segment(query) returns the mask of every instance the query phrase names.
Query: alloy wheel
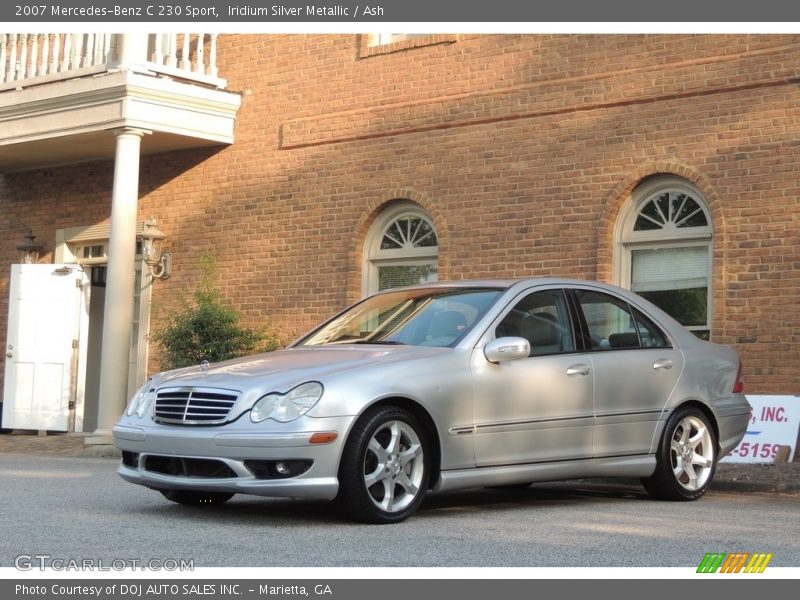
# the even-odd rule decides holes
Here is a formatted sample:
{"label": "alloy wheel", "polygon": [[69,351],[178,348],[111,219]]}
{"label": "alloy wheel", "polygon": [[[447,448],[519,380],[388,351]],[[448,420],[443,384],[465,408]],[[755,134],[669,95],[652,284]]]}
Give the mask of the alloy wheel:
{"label": "alloy wheel", "polygon": [[673,431],[670,443],[670,451],[672,470],[678,484],[689,491],[696,491],[702,488],[708,481],[711,475],[714,463],[714,457],[713,438],[706,424],[700,418],[690,415],[680,420]]}
{"label": "alloy wheel", "polygon": [[363,471],[363,480],[373,504],[381,510],[390,513],[401,512],[412,503],[419,493],[423,481],[425,466],[422,444],[418,435],[408,423],[398,420],[392,420],[384,423],[377,428],[369,440],[364,458]]}

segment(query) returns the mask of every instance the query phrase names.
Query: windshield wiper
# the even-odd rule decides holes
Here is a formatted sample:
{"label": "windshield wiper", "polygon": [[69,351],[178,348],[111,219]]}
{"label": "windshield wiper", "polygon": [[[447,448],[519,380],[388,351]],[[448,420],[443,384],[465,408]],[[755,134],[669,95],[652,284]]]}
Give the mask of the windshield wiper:
{"label": "windshield wiper", "polygon": [[392,340],[376,340],[360,339],[362,340],[357,340],[350,343],[357,344],[364,344],[387,345],[407,345],[406,343],[398,341]]}

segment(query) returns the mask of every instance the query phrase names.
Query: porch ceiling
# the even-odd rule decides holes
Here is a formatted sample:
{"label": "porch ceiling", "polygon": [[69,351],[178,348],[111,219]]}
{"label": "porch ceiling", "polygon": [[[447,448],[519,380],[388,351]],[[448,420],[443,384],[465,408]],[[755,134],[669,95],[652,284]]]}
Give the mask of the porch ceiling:
{"label": "porch ceiling", "polygon": [[241,100],[237,94],[162,77],[129,71],[114,71],[98,76],[59,82],[0,93],[0,172],[13,172],[102,159],[113,159],[115,154],[114,130],[129,127],[145,130],[148,134],[143,137],[141,152],[145,154],[233,143],[234,122]]}
{"label": "porch ceiling", "polygon": [[[0,172],[9,173],[107,159],[113,160],[115,155],[115,136],[108,131],[92,131],[59,137],[22,142],[10,145],[0,145]],[[153,131],[152,134],[144,136],[141,143],[141,154],[147,154],[220,145],[222,142]]]}

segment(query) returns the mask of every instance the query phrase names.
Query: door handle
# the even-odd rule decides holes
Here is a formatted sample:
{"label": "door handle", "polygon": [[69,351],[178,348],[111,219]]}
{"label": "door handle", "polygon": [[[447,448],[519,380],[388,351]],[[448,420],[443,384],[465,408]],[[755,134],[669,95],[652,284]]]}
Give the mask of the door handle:
{"label": "door handle", "polygon": [[583,364],[577,364],[569,367],[566,371],[566,376],[585,376],[589,375],[590,371],[590,366]]}
{"label": "door handle", "polygon": [[653,365],[653,370],[670,370],[673,366],[673,361],[668,359],[662,359],[656,361]]}

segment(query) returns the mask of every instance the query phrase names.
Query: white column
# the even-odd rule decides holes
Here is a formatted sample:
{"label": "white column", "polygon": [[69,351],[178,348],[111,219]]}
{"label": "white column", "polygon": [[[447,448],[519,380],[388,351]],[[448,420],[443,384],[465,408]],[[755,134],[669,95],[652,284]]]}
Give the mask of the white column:
{"label": "white column", "polygon": [[111,444],[111,429],[123,413],[127,402],[128,373],[134,303],[135,261],[140,144],[142,136],[147,132],[137,129],[126,128],[115,131],[116,148],[109,245],[100,370],[98,424],[97,430],[85,442],[92,444]]}
{"label": "white column", "polygon": [[142,64],[148,61],[147,51],[149,34],[143,33],[127,33],[123,34],[116,34],[116,61],[111,63],[122,69],[129,69],[138,64]]}

